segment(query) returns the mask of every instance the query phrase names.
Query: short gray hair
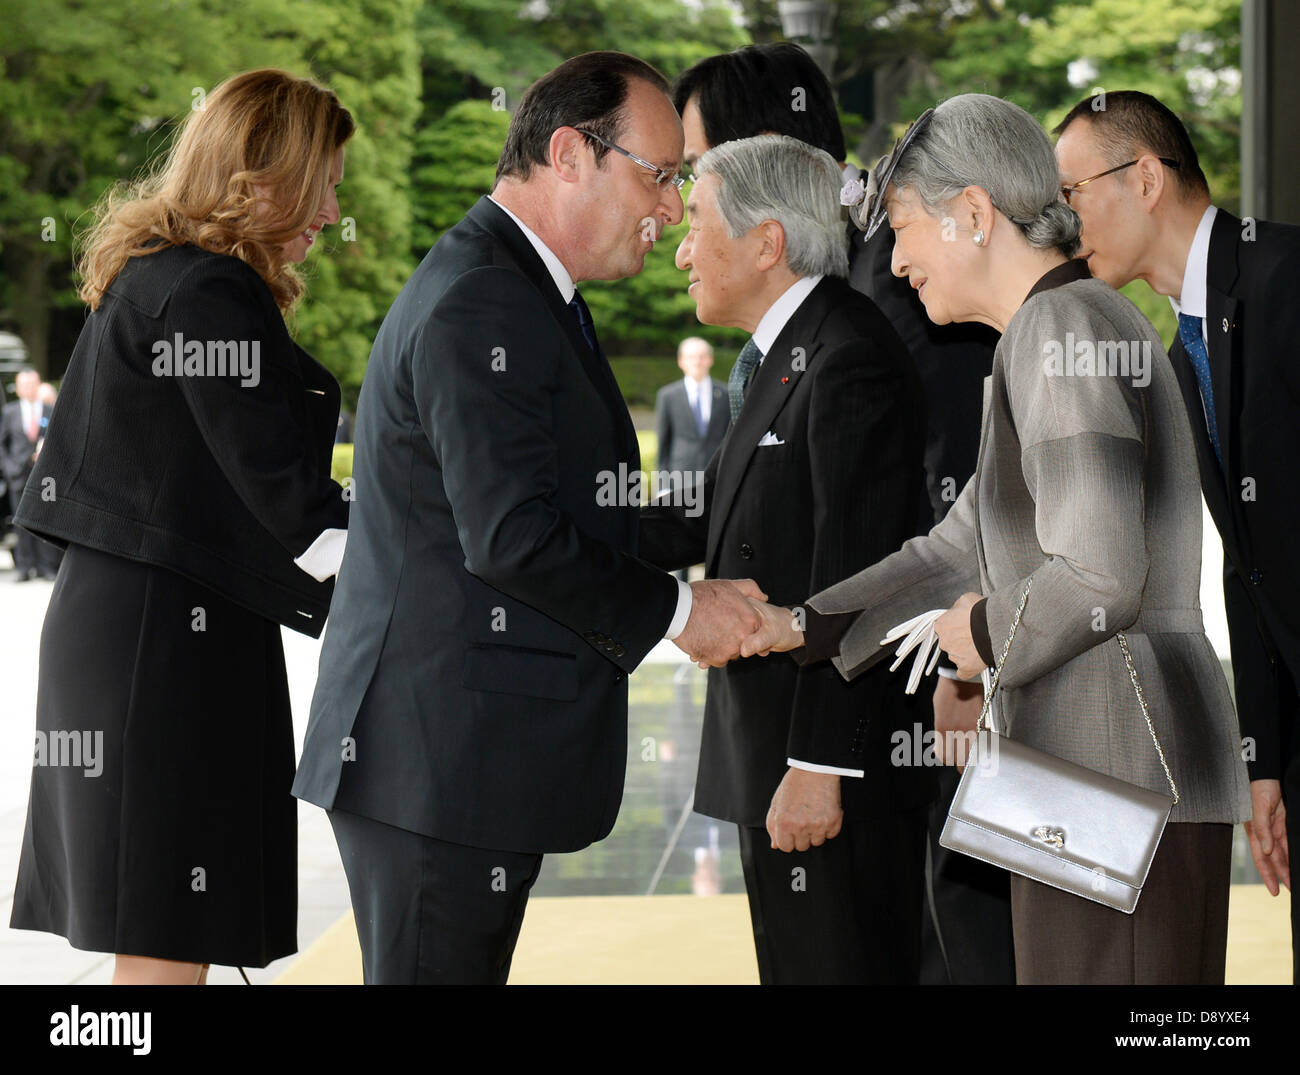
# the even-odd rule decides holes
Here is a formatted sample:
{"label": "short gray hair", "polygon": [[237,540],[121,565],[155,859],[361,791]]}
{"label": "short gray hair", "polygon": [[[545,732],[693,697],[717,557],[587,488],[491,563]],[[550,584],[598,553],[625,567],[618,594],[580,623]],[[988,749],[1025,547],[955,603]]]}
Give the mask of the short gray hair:
{"label": "short gray hair", "polygon": [[692,169],[698,178],[713,173],[718,179],[716,203],[731,239],[739,238],[767,219],[777,221],[784,229],[786,264],[798,276],[824,275],[846,277],[848,273],[847,237],[839,197],[842,181],[841,168],[828,153],[791,136],[762,135],[723,143],[702,154]]}
{"label": "short gray hair", "polygon": [[929,124],[906,150],[892,176],[895,188],[912,189],[931,214],[939,217],[961,191],[970,185],[985,189],[995,207],[1017,225],[1031,247],[1056,248],[1069,257],[1079,249],[1080,219],[1061,199],[1059,170],[1054,151],[1045,131],[1026,111],[1009,101],[983,94],[964,94],[949,99],[937,107]]}

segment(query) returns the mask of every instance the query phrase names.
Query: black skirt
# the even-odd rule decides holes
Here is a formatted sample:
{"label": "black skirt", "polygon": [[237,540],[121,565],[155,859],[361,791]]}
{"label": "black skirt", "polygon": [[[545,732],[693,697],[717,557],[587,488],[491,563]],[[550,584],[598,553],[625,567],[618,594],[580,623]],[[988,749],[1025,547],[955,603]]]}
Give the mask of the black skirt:
{"label": "black skirt", "polygon": [[47,611],[41,638],[35,764],[10,926],[56,933],[80,949],[192,962],[261,967],[296,950],[296,801],[290,794],[294,765],[291,713],[279,625],[174,572],[74,545],[68,547]]}

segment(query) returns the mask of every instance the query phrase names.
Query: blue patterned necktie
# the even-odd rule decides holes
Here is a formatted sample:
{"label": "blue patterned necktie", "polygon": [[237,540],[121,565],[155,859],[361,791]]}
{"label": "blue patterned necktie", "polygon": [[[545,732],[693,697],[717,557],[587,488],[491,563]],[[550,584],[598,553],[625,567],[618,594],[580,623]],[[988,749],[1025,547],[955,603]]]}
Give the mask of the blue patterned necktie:
{"label": "blue patterned necktie", "polygon": [[1213,390],[1207,348],[1201,332],[1201,318],[1181,313],[1178,318],[1180,338],[1189,357],[1194,371],[1205,411],[1209,437],[1221,470],[1222,463]]}
{"label": "blue patterned necktie", "polygon": [[579,292],[575,289],[574,296],[569,305],[575,316],[584,337],[595,355],[600,356],[601,352],[594,326],[589,309]]}
{"label": "blue patterned necktie", "polygon": [[751,337],[743,347],[730,373],[728,386],[731,417],[733,422],[737,420],[743,403],[744,394],[754,371],[762,360],[763,354]]}

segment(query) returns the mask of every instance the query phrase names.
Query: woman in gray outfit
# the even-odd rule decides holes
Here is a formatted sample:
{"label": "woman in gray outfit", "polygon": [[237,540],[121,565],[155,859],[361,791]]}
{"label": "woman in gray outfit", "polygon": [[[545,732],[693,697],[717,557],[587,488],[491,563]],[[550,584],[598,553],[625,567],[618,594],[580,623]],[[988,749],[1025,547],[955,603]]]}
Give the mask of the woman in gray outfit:
{"label": "woman in gray outfit", "polygon": [[1011,877],[1017,977],[1021,983],[1223,983],[1232,824],[1250,816],[1248,784],[1233,704],[1219,663],[1204,633],[1199,601],[1202,516],[1193,443],[1175,376],[1157,333],[1134,305],[1069,257],[1078,249],[1079,218],[1061,200],[1053,148],[1034,119],[1014,104],[979,94],[952,98],[922,119],[892,156],[878,165],[860,217],[864,231],[886,210],[896,237],[893,272],[911,280],[934,323],[977,320],[1003,333],[986,383],[978,469],[943,522],[877,564],[809,598],[803,634],[793,629],[790,614],[765,605],[765,626],[744,653],[797,649],[800,661],[830,658],[848,679],[891,653],[880,642],[893,626],[930,609],[949,608],[935,628],[963,678],[973,678],[1002,652],[1027,583],[1033,583],[999,685],[998,706],[1009,737],[1070,761],[1164,794],[1170,789],[1114,634],[1124,631],[1179,796],[1132,916],[1020,876]]}

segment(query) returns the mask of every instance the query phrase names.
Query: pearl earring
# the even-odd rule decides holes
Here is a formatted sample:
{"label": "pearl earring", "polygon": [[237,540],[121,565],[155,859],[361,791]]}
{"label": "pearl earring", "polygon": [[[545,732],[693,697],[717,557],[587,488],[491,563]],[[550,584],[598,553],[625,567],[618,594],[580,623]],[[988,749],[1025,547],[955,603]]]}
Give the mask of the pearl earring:
{"label": "pearl earring", "polygon": [[975,245],[983,247],[985,238],[985,232],[981,229],[974,234],[973,239]]}

